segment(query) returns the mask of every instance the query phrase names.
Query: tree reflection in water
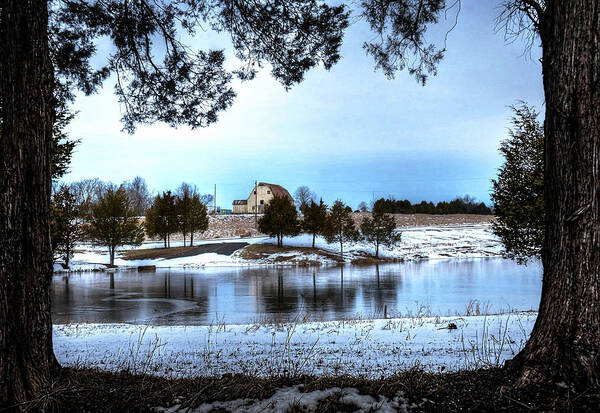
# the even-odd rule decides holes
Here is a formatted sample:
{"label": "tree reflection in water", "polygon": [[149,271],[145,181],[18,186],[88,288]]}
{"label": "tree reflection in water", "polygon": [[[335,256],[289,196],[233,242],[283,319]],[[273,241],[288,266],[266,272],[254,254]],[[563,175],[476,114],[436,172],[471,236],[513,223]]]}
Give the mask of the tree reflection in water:
{"label": "tree reflection in water", "polygon": [[463,310],[472,299],[491,303],[492,308],[537,309],[541,290],[541,265],[519,266],[504,259],[474,259],[469,260],[426,261],[417,263],[353,266],[312,267],[208,268],[180,271],[159,270],[155,273],[121,272],[72,274],[68,277],[55,276],[53,280],[53,315],[55,322],[115,322],[147,320],[160,324],[210,324],[218,319],[230,323],[247,323],[261,318],[292,319],[302,310],[311,320],[338,319],[358,316],[383,316],[383,310],[386,305],[391,315],[415,309],[416,303],[430,304],[432,312],[443,315]]}

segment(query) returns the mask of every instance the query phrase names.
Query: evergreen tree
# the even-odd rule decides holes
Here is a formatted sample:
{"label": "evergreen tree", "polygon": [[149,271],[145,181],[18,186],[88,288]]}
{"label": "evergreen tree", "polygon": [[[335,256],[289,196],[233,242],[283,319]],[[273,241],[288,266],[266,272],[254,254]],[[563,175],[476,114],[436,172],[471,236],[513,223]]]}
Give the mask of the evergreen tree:
{"label": "evergreen tree", "polygon": [[322,234],[327,216],[327,206],[321,198],[319,205],[312,200],[311,200],[309,205],[305,205],[301,211],[303,215],[302,228],[305,231],[312,234],[312,247],[315,248],[316,235]]}
{"label": "evergreen tree", "polygon": [[106,193],[93,208],[93,216],[89,224],[88,234],[94,244],[105,246],[109,248],[110,265],[114,265],[115,252],[118,247],[126,244],[137,245],[141,244],[144,238],[144,233],[143,228],[138,222],[129,203],[129,200],[124,189],[120,188],[116,191],[111,188]]}
{"label": "evergreen tree", "polygon": [[277,237],[277,243],[278,247],[283,247],[283,236],[294,236],[298,234],[300,230],[300,225],[298,220],[296,207],[290,198],[286,196],[282,197],[278,196],[274,196],[266,206],[264,214],[258,222],[260,232],[267,234],[272,237]]}
{"label": "evergreen tree", "polygon": [[162,197],[158,194],[154,199],[154,200],[150,208],[146,211],[144,225],[146,233],[150,238],[159,238],[163,240],[164,244],[164,248],[167,248],[168,229],[167,224],[167,220],[162,208]]}
{"label": "evergreen tree", "polygon": [[415,214],[419,213],[430,214],[469,214],[492,215],[492,210],[482,202],[477,203],[475,198],[466,195],[461,197],[457,197],[450,202],[444,201],[440,201],[435,205],[431,202],[421,201],[421,203],[412,205],[409,200],[404,200],[386,199],[382,198],[375,201],[373,209],[378,210],[382,212],[396,214]]}
{"label": "evergreen tree", "polygon": [[170,190],[156,196],[152,205],[146,213],[145,225],[146,233],[151,237],[159,237],[163,239],[165,248],[170,247],[170,235],[179,231],[180,227],[180,221],[176,203],[176,198]]}
{"label": "evergreen tree", "polygon": [[175,201],[175,207],[177,212],[178,218],[178,230],[182,233],[183,237],[183,242],[184,248],[186,245],[186,237],[190,230],[190,224],[191,200],[191,196],[190,191],[186,189],[179,195],[178,195]]}
{"label": "evergreen tree", "polygon": [[64,260],[66,268],[68,266],[73,254],[74,247],[82,238],[82,231],[80,223],[77,221],[78,213],[76,198],[67,185],[62,185],[53,195],[51,200],[50,211],[51,239],[54,257]]}
{"label": "evergreen tree", "polygon": [[340,254],[343,258],[343,242],[348,241],[354,241],[358,240],[359,234],[352,216],[352,209],[344,204],[341,200],[336,200],[325,220],[325,224],[323,228],[323,234],[328,243],[339,242],[340,246]]}
{"label": "evergreen tree", "polygon": [[378,257],[380,244],[391,248],[401,242],[401,234],[395,230],[397,226],[394,217],[384,213],[378,212],[373,212],[372,218],[364,217],[360,226],[362,237],[368,242],[375,246],[375,257]]}
{"label": "evergreen tree", "polygon": [[190,233],[190,245],[193,245],[193,237],[195,231],[205,231],[208,227],[208,218],[206,206],[202,201],[203,200],[199,194],[197,188],[193,185],[182,183],[178,190],[178,196],[176,202],[176,207],[179,219],[179,229],[184,238],[184,247],[186,244],[186,236]]}
{"label": "evergreen tree", "polygon": [[67,107],[65,101],[59,101],[55,108],[55,119],[53,129],[52,141],[51,162],[52,179],[57,180],[63,176],[68,170],[75,146],[80,143],[80,140],[70,139],[66,129],[74,117],[74,115]]}
{"label": "evergreen tree", "polygon": [[522,263],[533,257],[540,257],[544,239],[545,221],[544,180],[544,129],[537,119],[539,114],[532,108],[523,103],[517,107],[512,107],[514,114],[508,134],[508,138],[501,143],[500,151],[505,159],[497,179],[492,181],[493,185],[492,197],[497,220],[493,225],[493,231],[503,242],[506,256]]}
{"label": "evergreen tree", "polygon": [[189,213],[185,218],[188,226],[189,226],[190,238],[190,246],[193,246],[194,234],[196,232],[203,232],[207,230],[209,225],[209,220],[206,205],[202,201],[199,194],[194,194],[191,200],[190,210]]}

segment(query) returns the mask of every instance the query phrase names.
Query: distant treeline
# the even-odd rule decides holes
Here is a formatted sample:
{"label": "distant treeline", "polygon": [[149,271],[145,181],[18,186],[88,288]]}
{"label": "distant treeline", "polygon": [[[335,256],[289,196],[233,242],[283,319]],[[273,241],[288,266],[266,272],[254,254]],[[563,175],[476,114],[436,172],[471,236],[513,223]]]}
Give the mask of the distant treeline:
{"label": "distant treeline", "polygon": [[489,215],[493,214],[492,209],[485,205],[483,202],[477,203],[475,199],[467,195],[463,197],[458,197],[450,202],[442,201],[435,204],[432,202],[423,201],[417,204],[412,204],[409,200],[379,199],[373,204],[373,210],[385,213],[402,214],[470,214]]}

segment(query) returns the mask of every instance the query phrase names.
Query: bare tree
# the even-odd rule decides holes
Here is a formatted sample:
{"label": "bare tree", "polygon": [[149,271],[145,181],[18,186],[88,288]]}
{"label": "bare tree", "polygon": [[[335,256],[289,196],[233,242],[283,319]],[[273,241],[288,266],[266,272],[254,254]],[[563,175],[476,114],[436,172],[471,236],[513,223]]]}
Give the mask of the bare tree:
{"label": "bare tree", "polygon": [[214,200],[214,196],[211,194],[199,194],[199,197],[200,201],[205,207],[212,203]]}
{"label": "bare tree", "polygon": [[308,186],[301,186],[296,189],[294,195],[294,199],[296,207],[301,211],[305,207],[311,203],[311,201],[315,201],[316,195],[312,192]]}
{"label": "bare tree", "polygon": [[133,212],[136,216],[141,216],[145,215],[146,211],[150,206],[152,202],[152,197],[149,191],[145,180],[141,176],[136,176],[131,181],[127,181],[122,184],[130,201]]}
{"label": "bare tree", "polygon": [[80,215],[84,217],[89,217],[92,213],[92,208],[104,194],[109,185],[98,178],[91,178],[73,182],[69,184],[69,190],[75,196]]}

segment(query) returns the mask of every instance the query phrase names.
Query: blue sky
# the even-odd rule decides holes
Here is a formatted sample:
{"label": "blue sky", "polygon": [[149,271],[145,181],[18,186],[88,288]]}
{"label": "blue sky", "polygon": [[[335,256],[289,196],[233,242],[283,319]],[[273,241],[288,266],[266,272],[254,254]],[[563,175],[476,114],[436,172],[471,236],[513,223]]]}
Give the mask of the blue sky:
{"label": "blue sky", "polygon": [[[237,97],[233,107],[220,115],[219,122],[205,129],[173,128],[160,124],[139,127],[134,136],[121,132],[119,103],[113,93],[113,82],[107,81],[99,94],[77,98],[74,108],[80,112],[69,128],[72,137],[82,139],[76,150],[66,182],[95,176],[118,183],[138,175],[144,177],[152,191],[174,189],[183,181],[196,184],[202,192],[211,192],[217,183],[218,205],[230,209],[232,200],[247,197],[255,179],[280,184],[293,193],[298,186],[307,185],[328,203],[340,198],[355,208],[360,201],[391,195],[399,199],[441,201],[467,193],[489,203],[490,183],[502,161],[498,151],[499,142],[504,138],[511,113],[508,106],[522,99],[543,110],[543,91],[538,48],[524,56],[524,45],[518,41],[507,45],[502,34],[494,32],[494,20],[499,11],[492,1],[464,0],[458,26],[449,34],[447,53],[439,68],[439,74],[422,87],[404,71],[391,80],[374,70],[373,61],[363,52],[362,43],[373,36],[361,22],[354,24],[347,32],[342,49],[342,60],[329,71],[318,68],[308,73],[304,82],[287,92],[264,70],[253,81],[236,84]],[[203,34],[192,42],[201,47],[228,47],[228,39],[210,34]],[[431,33],[431,40],[443,39],[442,26]]]}

